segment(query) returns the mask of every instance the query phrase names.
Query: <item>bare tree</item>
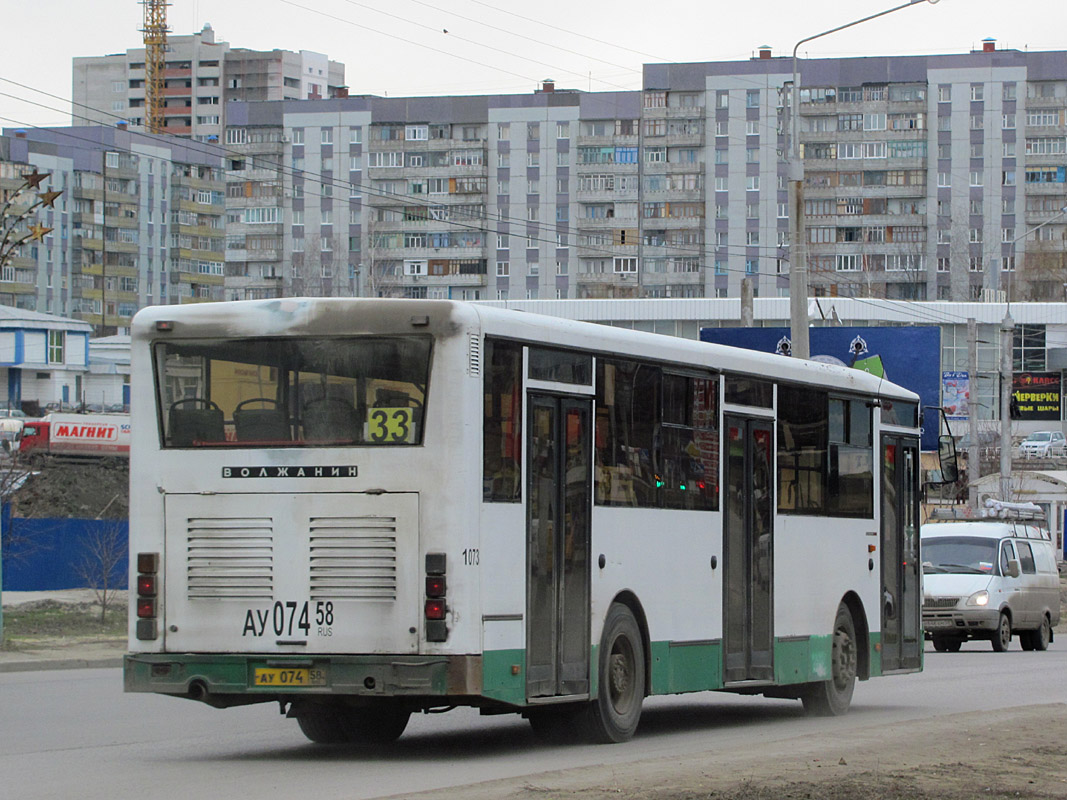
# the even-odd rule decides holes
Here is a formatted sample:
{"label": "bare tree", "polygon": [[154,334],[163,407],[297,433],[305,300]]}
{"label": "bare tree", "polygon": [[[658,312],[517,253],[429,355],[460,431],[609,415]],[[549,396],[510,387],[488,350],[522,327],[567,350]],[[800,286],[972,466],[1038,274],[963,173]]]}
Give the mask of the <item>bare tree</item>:
{"label": "bare tree", "polygon": [[87,587],[93,589],[101,611],[100,622],[105,623],[107,613],[114,603],[119,591],[123,588],[126,573],[123,568],[128,549],[128,537],[121,522],[116,520],[105,520],[102,524],[91,527],[84,539],[84,552],[80,562],[75,565],[76,574],[84,581]]}

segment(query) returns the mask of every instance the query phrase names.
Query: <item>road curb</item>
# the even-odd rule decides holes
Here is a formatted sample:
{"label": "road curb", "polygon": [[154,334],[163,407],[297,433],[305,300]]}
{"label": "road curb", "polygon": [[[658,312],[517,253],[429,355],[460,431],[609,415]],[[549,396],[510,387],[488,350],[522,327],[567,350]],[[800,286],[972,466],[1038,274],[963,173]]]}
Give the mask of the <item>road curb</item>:
{"label": "road curb", "polygon": [[89,658],[48,659],[30,659],[14,661],[0,661],[0,673],[7,673],[31,671],[79,669],[84,668],[116,668],[122,666],[122,656],[113,656],[111,657]]}

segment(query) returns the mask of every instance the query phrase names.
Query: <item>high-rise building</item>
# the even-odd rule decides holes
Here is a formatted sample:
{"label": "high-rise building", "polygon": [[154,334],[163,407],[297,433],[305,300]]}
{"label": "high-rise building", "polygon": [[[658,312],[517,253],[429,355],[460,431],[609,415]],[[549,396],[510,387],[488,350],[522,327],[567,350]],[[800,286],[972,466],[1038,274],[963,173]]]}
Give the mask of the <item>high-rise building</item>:
{"label": "high-rise building", "polygon": [[68,316],[92,323],[98,334],[127,328],[134,313],[146,305],[223,300],[225,221],[225,189],[222,160],[215,146],[117,128],[87,126],[78,128],[15,130],[1,138],[0,191],[9,193],[20,185],[19,176],[34,169],[50,174],[45,187],[64,191],[52,208],[41,208],[34,218],[53,230],[40,241],[24,244],[0,274],[0,301],[26,309]]}
{"label": "high-rise building", "polygon": [[[646,65],[643,91],[590,93],[556,88],[549,80],[531,94],[400,98],[338,95],[331,99],[228,102],[217,86],[227,117],[218,150],[226,175],[225,297],[236,298],[305,294],[360,294],[491,299],[739,297],[744,280],[758,297],[788,296],[790,288],[788,177],[793,94],[798,98],[798,148],[803,174],[802,219],[812,295],[944,300],[1064,298],[1067,209],[1067,70],[1065,53],[999,50],[991,40],[966,54],[801,60],[797,92],[791,91],[793,62],[763,49],[748,61]],[[228,49],[216,68],[225,84],[259,99],[260,57]],[[323,91],[301,84],[300,97]],[[211,63],[205,50],[189,60]]]}
{"label": "high-rise building", "polygon": [[[217,42],[211,25],[205,25],[202,31],[191,35],[168,36],[164,78],[165,95],[163,132],[202,141],[220,141],[225,124],[226,103],[231,100],[258,101],[333,97],[344,85],[344,65],[330,60],[327,56],[309,51],[292,52],[283,50],[259,51],[230,47],[228,42]],[[95,57],[81,57],[73,59],[73,125],[96,124],[111,126],[121,119],[134,127],[143,126],[145,110],[145,50],[142,46],[117,54]]]}

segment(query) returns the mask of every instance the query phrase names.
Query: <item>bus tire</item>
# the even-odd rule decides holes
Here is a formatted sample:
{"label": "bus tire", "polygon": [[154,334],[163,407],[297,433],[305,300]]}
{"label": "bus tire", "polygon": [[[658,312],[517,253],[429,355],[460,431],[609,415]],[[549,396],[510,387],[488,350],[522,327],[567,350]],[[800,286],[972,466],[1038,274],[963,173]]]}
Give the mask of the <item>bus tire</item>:
{"label": "bus tire", "polygon": [[527,713],[527,718],[536,737],[544,742],[552,744],[570,744],[578,742],[581,737],[581,727],[580,712],[576,712],[574,708],[550,708],[534,710]]}
{"label": "bus tire", "polygon": [[342,727],[347,735],[347,741],[359,744],[380,745],[392,743],[400,737],[406,728],[410,717],[410,709],[392,705],[347,710],[341,718]]}
{"label": "bus tire", "polygon": [[586,707],[581,714],[585,737],[596,743],[616,743],[629,740],[635,733],[640,718],[645,690],[646,669],[643,642],[640,628],[631,610],[625,604],[613,603],[607,613],[599,649],[598,690],[596,697]]}
{"label": "bus tire", "polygon": [[833,630],[831,653],[831,679],[810,685],[801,697],[806,713],[815,716],[842,716],[848,711],[854,691],[857,674],[858,658],[858,644],[851,612],[843,604],[838,607]]}
{"label": "bus tire", "polygon": [[349,738],[341,717],[335,713],[325,712],[304,714],[297,717],[298,724],[303,734],[311,741],[317,744],[338,744],[348,742]]}

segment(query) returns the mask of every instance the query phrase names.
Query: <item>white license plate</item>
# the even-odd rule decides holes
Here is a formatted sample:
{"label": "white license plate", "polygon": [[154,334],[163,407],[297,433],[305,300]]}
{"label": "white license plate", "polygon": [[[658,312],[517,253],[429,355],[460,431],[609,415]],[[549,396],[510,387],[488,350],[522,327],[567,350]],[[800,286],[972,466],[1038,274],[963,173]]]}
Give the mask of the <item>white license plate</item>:
{"label": "white license plate", "polygon": [[938,619],[936,620],[929,620],[924,622],[925,629],[947,627],[954,627],[954,623],[953,620]]}

